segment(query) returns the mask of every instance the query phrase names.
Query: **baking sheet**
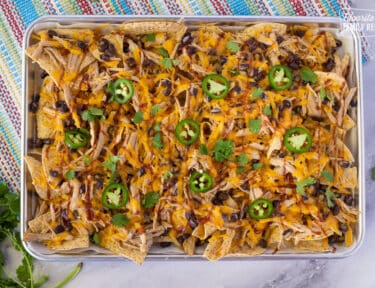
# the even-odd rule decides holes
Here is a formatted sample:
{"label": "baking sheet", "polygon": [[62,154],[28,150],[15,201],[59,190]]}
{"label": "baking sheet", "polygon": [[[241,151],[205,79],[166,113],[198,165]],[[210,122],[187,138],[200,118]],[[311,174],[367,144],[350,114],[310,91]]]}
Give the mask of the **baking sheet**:
{"label": "baking sheet", "polygon": [[[362,104],[361,52],[358,34],[352,31],[343,31],[343,26],[338,18],[326,17],[297,17],[223,16],[195,16],[189,17],[163,16],[48,16],[39,19],[32,23],[27,30],[24,37],[24,47],[28,47],[33,42],[31,35],[36,31],[44,29],[63,28],[90,28],[107,23],[114,25],[128,21],[183,21],[191,29],[195,29],[200,26],[209,23],[215,23],[225,30],[240,30],[245,26],[259,22],[276,22],[288,24],[297,24],[317,25],[320,29],[330,31],[344,43],[341,50],[351,54],[350,70],[347,79],[350,87],[357,86],[358,107],[352,116],[357,125],[348,133],[346,141],[355,158],[358,169],[358,188],[355,194],[356,206],[361,212],[354,228],[354,244],[350,247],[344,247],[338,246],[335,253],[321,253],[292,250],[284,250],[272,255],[273,250],[269,250],[264,254],[253,257],[246,256],[228,257],[223,259],[230,260],[245,259],[249,260],[262,259],[309,258],[335,258],[349,256],[359,247],[362,242],[364,234],[365,206],[365,196],[363,170],[363,137]],[[22,133],[22,156],[29,155],[35,152],[27,148],[27,139],[36,134],[36,122],[31,113],[28,112],[28,104],[33,94],[38,93],[41,85],[41,80],[39,76],[42,70],[23,54],[23,110]],[[48,249],[42,244],[34,242],[22,242],[31,255],[41,260],[54,260],[75,261],[79,259],[106,260],[123,260],[124,258],[92,244],[89,249],[82,249],[65,252],[55,252]],[[22,191],[21,206],[21,239],[27,228],[27,222],[32,219],[37,205],[37,195],[33,191],[31,179],[23,162],[21,169],[22,182],[21,187]],[[152,247],[147,258],[165,260],[170,258],[177,259],[196,259],[203,260],[202,255],[203,248],[197,249],[196,254],[190,257],[175,247],[160,248]]]}

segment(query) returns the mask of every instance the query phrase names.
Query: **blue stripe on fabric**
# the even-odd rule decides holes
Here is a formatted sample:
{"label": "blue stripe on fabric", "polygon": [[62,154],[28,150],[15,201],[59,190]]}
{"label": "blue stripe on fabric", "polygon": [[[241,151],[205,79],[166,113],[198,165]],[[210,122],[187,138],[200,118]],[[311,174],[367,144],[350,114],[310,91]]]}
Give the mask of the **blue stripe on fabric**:
{"label": "blue stripe on fabric", "polygon": [[330,6],[327,2],[328,1],[322,0],[322,2],[328,11],[328,12],[330,15],[331,16],[335,16],[334,10],[333,12]]}
{"label": "blue stripe on fabric", "polygon": [[115,12],[117,15],[121,15],[122,14],[122,10],[121,9],[117,3],[117,1],[111,1],[111,3],[115,10]]}
{"label": "blue stripe on fabric", "polygon": [[25,24],[25,26],[27,26],[32,22],[39,17],[35,9],[34,5],[30,5],[29,1],[19,0],[14,0],[14,2],[16,5],[17,9],[19,12]]}
{"label": "blue stripe on fabric", "polygon": [[62,6],[60,2],[61,1],[56,1],[55,4],[56,2],[56,6],[58,9],[59,14],[65,14],[64,8]]}
{"label": "blue stripe on fabric", "polygon": [[19,70],[19,67],[17,67],[11,56],[7,50],[5,43],[0,38],[0,50],[3,55],[5,61],[8,65],[10,71],[13,77],[14,77],[15,83],[20,91],[22,84],[22,76]]}
{"label": "blue stripe on fabric", "polygon": [[[9,150],[10,150],[12,155],[15,159],[18,165],[20,165],[20,155],[19,151],[16,151],[13,146],[20,147],[21,147],[20,139],[19,138],[14,131],[14,129],[9,129],[11,125],[11,123],[5,123],[8,121],[1,121],[0,129],[0,133],[2,137],[8,145],[7,146]],[[7,115],[5,111],[3,111],[3,115]],[[8,127],[8,129],[7,129],[4,127]]]}
{"label": "blue stripe on fabric", "polygon": [[123,9],[125,10],[126,14],[132,14],[132,11],[129,6],[126,2],[125,0],[120,0],[120,3]]}
{"label": "blue stripe on fabric", "polygon": [[242,2],[235,0],[227,0],[227,2],[231,9],[234,15],[251,15],[251,12],[247,6],[244,2]]}

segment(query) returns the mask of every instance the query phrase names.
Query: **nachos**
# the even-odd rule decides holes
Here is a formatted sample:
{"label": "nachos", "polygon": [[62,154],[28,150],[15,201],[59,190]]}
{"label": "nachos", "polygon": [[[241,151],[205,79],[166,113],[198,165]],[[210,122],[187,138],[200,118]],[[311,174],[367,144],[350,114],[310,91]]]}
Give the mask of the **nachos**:
{"label": "nachos", "polygon": [[356,88],[349,86],[346,77],[349,71],[350,57],[340,51],[341,42],[329,32],[310,26],[263,23],[251,25],[239,31],[230,31],[209,23],[192,30],[180,22],[134,22],[118,25],[104,25],[91,29],[75,29],[63,28],[40,31],[33,36],[35,43],[26,49],[27,55],[43,69],[43,80],[39,94],[32,97],[29,113],[35,113],[37,127],[36,138],[29,140],[29,156],[24,157],[40,202],[24,236],[24,241],[38,241],[57,251],[87,248],[91,245],[97,245],[141,264],[152,246],[166,247],[173,245],[192,256],[200,245],[204,250],[203,256],[211,260],[233,255],[257,255],[269,250],[275,253],[286,249],[333,252],[337,245],[353,245],[353,227],[359,213],[354,205],[357,182],[357,171],[352,153],[345,144],[345,135],[356,124],[350,116],[355,114]]}

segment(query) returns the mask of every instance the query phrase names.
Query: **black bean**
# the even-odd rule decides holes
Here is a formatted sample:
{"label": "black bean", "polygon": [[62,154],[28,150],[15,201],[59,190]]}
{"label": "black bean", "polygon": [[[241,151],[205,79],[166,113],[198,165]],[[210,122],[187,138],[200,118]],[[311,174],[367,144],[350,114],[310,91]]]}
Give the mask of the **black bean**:
{"label": "black bean", "polygon": [[251,162],[253,164],[259,163],[261,161],[258,159],[252,159]]}
{"label": "black bean", "polygon": [[41,139],[41,140],[44,146],[45,145],[49,145],[53,143],[54,141],[54,139],[50,138],[43,138],[45,139]]}
{"label": "black bean", "polygon": [[292,233],[292,229],[288,228],[289,229],[284,230],[282,235],[285,236],[290,235]]}
{"label": "black bean", "polygon": [[103,175],[99,174],[96,174],[94,177],[94,178],[96,181],[95,188],[97,189],[101,189],[103,188],[104,178],[103,180]]}
{"label": "black bean", "polygon": [[57,234],[64,232],[65,230],[64,226],[60,225],[59,225],[54,228],[54,232]]}
{"label": "black bean", "polygon": [[283,100],[283,106],[286,108],[291,108],[291,106],[292,106],[290,101],[288,100]]}
{"label": "black bean", "polygon": [[186,32],[183,36],[181,42],[184,45],[190,45],[193,41],[193,37],[191,36],[191,32]]}
{"label": "black bean", "polygon": [[302,106],[298,105],[299,106],[296,106],[291,110],[297,114],[301,114],[302,112]]}
{"label": "black bean", "polygon": [[123,44],[123,51],[124,53],[128,53],[129,51],[129,45],[127,41],[124,41]]}
{"label": "black bean", "polygon": [[47,33],[50,38],[54,38],[53,37],[58,35],[56,31],[52,30],[48,30]]}
{"label": "black bean", "polygon": [[260,71],[256,68],[254,68],[253,73],[253,77],[256,82],[260,81],[261,80],[265,77],[265,73],[264,71]]}
{"label": "black bean", "polygon": [[228,193],[224,191],[220,191],[218,192],[217,192],[215,196],[218,200],[223,201],[227,200],[229,197]]}
{"label": "black bean", "polygon": [[86,187],[83,183],[80,187],[79,192],[80,194],[84,194],[86,191]]}
{"label": "black bean", "polygon": [[34,102],[39,102],[40,98],[40,95],[39,94],[36,94],[32,95],[31,101]]}
{"label": "black bean", "polygon": [[198,89],[194,87],[190,87],[189,89],[189,93],[193,96],[196,96],[198,92]]}
{"label": "black bean", "polygon": [[323,104],[327,105],[329,102],[329,100],[326,96],[322,101]]}
{"label": "black bean", "polygon": [[69,112],[69,109],[65,101],[63,100],[59,100],[55,102],[55,105],[56,109],[63,113],[65,113]]}
{"label": "black bean", "polygon": [[298,55],[294,54],[289,54],[285,60],[288,65],[292,70],[296,70],[300,69],[301,65],[302,65],[302,61],[300,57]]}
{"label": "black bean", "polygon": [[102,38],[99,40],[98,49],[100,52],[104,52],[108,47],[110,43],[109,42],[107,39],[103,38]]}
{"label": "black bean", "polygon": [[296,30],[295,31],[295,35],[299,37],[303,37],[305,35],[305,31],[298,29]]}
{"label": "black bean", "polygon": [[227,62],[227,57],[223,56],[220,56],[220,64],[223,65]]}
{"label": "black bean", "polygon": [[232,213],[230,216],[230,217],[229,221],[231,222],[235,222],[239,220],[240,218],[240,217],[239,213]]}
{"label": "black bean", "polygon": [[267,94],[264,92],[263,91],[260,97],[263,101],[264,100],[267,98]]}
{"label": "black bean", "polygon": [[159,236],[168,236],[170,229],[171,228],[165,228],[164,232]]}
{"label": "black bean", "polygon": [[171,246],[171,242],[160,242],[159,245],[161,248],[165,248]]}
{"label": "black bean", "polygon": [[352,195],[345,195],[343,200],[346,205],[351,206],[353,205],[354,201],[354,199]]}
{"label": "black bean", "polygon": [[240,93],[241,91],[241,87],[240,87],[236,85],[237,86],[234,86],[233,90],[235,91],[233,92]]}
{"label": "black bean", "polygon": [[[142,63],[142,66],[145,67],[151,67],[155,64],[154,63],[153,61],[149,59],[145,59]],[[128,62],[129,67],[130,65],[131,64],[131,68],[134,68],[136,65],[135,59],[132,57],[128,59],[129,62],[129,60],[132,62],[129,64]],[[131,58],[132,60],[130,60]]]}
{"label": "black bean", "polygon": [[272,202],[274,209],[279,209],[280,207],[280,200],[274,199],[276,200],[272,200]]}
{"label": "black bean", "polygon": [[345,232],[344,233],[348,231],[348,226],[346,224],[342,223],[340,223],[339,225],[339,229],[341,232]]}
{"label": "black bean", "polygon": [[34,101],[32,101],[29,105],[29,111],[35,113],[38,111],[39,107],[39,103]]}
{"label": "black bean", "polygon": [[42,79],[43,79],[48,76],[48,73],[47,72],[43,70],[40,76],[41,78]]}
{"label": "black bean", "polygon": [[126,59],[126,64],[128,64],[129,68],[132,69],[136,67],[137,65],[137,63],[133,57],[128,57],[130,58]]}
{"label": "black bean", "polygon": [[338,215],[340,211],[340,207],[336,204],[331,208],[332,213],[334,216]]}
{"label": "black bean", "polygon": [[265,50],[268,48],[268,45],[264,43],[260,42],[259,43],[258,45],[260,49],[264,51]]}
{"label": "black bean", "polygon": [[276,40],[278,44],[279,44],[284,41],[284,38],[281,36],[277,36]]}
{"label": "black bean", "polygon": [[250,185],[249,181],[245,181],[240,187],[242,187],[240,188],[244,190],[247,191],[250,189]]}
{"label": "black bean", "polygon": [[111,56],[115,56],[117,53],[115,46],[111,43],[109,43],[108,47],[105,51],[105,53]]}
{"label": "black bean", "polygon": [[267,241],[265,239],[261,238],[258,242],[258,245],[263,248],[265,248],[263,249],[267,248]]}
{"label": "black bean", "polygon": [[100,55],[100,59],[103,61],[105,61],[105,62],[110,60],[111,56],[105,53]]}
{"label": "black bean", "polygon": [[281,152],[281,150],[278,154],[279,159],[280,158],[284,158],[286,155],[286,153],[285,152]]}
{"label": "black bean", "polygon": [[338,39],[335,39],[336,47],[341,47],[342,45],[342,41]]}
{"label": "black bean", "polygon": [[196,228],[199,224],[197,219],[195,215],[192,211],[188,211],[185,213],[185,217],[188,221],[189,225],[191,228],[192,229]]}
{"label": "black bean", "polygon": [[186,233],[183,234],[177,237],[177,241],[181,244],[190,237],[190,234]]}
{"label": "black bean", "polygon": [[350,103],[350,106],[353,107],[357,107],[357,105],[358,103],[356,98],[353,98]]}
{"label": "black bean", "polygon": [[212,204],[217,205],[223,205],[223,202],[217,198],[215,196],[212,200]]}
{"label": "black bean", "polygon": [[257,49],[258,45],[256,39],[253,37],[249,38],[245,43],[249,48],[250,53],[251,52],[253,52]]}
{"label": "black bean", "polygon": [[350,166],[350,162],[348,161],[341,161],[340,160],[339,165],[344,168],[349,168]]}
{"label": "black bean", "polygon": [[79,48],[83,50],[87,50],[88,46],[88,44],[82,41],[77,41],[77,43],[76,43]]}
{"label": "black bean", "polygon": [[39,138],[29,138],[28,141],[28,147],[31,148],[41,148],[43,145],[43,141]]}
{"label": "black bean", "polygon": [[169,96],[171,94],[172,90],[172,88],[171,87],[167,87],[163,92],[164,97],[165,96]]}
{"label": "black bean", "polygon": [[239,65],[239,71],[247,71],[249,68],[249,64],[245,63],[243,63]]}
{"label": "black bean", "polygon": [[198,50],[195,46],[188,46],[186,52],[187,50],[187,54],[190,56],[194,55]]}
{"label": "black bean", "polygon": [[217,50],[214,48],[210,48],[208,52],[207,51],[208,55],[214,56],[217,55]]}
{"label": "black bean", "polygon": [[59,176],[58,175],[58,171],[54,170],[49,170],[49,172],[50,176],[55,177]]}
{"label": "black bean", "polygon": [[328,72],[332,71],[335,66],[335,62],[334,58],[330,57],[327,61],[328,62],[323,63],[323,67],[324,71]]}
{"label": "black bean", "polygon": [[143,165],[138,171],[138,176],[141,177],[146,174],[146,169]]}

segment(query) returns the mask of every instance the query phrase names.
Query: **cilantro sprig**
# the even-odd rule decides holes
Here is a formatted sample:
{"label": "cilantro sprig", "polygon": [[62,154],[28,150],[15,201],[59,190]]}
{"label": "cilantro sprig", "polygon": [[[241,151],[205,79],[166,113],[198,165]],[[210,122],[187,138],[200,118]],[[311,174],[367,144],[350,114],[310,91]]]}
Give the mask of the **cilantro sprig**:
{"label": "cilantro sprig", "polygon": [[224,162],[224,161],[229,159],[231,156],[233,152],[234,146],[233,142],[230,140],[218,140],[215,145],[212,153],[215,160],[219,162]]}
{"label": "cilantro sprig", "polygon": [[240,46],[239,43],[233,41],[229,41],[226,43],[226,47],[230,52],[230,53],[234,54],[238,52],[240,50]]}
{"label": "cilantro sprig", "polygon": [[316,179],[310,177],[303,180],[296,182],[296,189],[297,193],[303,196],[307,195],[306,194],[304,189],[306,185],[307,186],[314,184],[315,182],[316,184]]}
{"label": "cilantro sprig", "polygon": [[[48,280],[48,275],[43,275],[37,279],[34,276],[34,271],[33,258],[26,251],[21,242],[19,233],[14,230],[18,225],[20,214],[20,199],[18,193],[12,193],[4,182],[0,182],[0,242],[7,238],[10,242],[15,250],[22,254],[22,259],[14,274],[6,270],[6,258],[2,251],[0,251],[0,287],[9,288],[15,287],[28,288],[38,288],[44,285]],[[75,271],[74,275],[69,275],[56,287],[59,288],[66,284],[81,270],[76,268],[72,271]],[[78,265],[82,266],[82,262]]]}
{"label": "cilantro sprig", "polygon": [[167,50],[163,48],[158,48],[158,50],[160,54],[163,58],[160,61],[160,65],[166,69],[169,70],[174,66],[177,66],[179,63],[179,61],[175,59],[171,59]]}
{"label": "cilantro sprig", "polygon": [[141,203],[144,208],[150,208],[154,207],[159,200],[160,197],[158,193],[156,192],[148,192],[145,196]]}
{"label": "cilantro sprig", "polygon": [[88,109],[83,111],[81,115],[82,120],[85,121],[91,122],[92,121],[99,120],[103,120],[105,119],[104,112],[103,110],[96,107],[92,107]]}
{"label": "cilantro sprig", "polygon": [[317,82],[318,78],[317,74],[314,71],[307,67],[302,67],[300,71],[300,76],[303,81],[315,84]]}

